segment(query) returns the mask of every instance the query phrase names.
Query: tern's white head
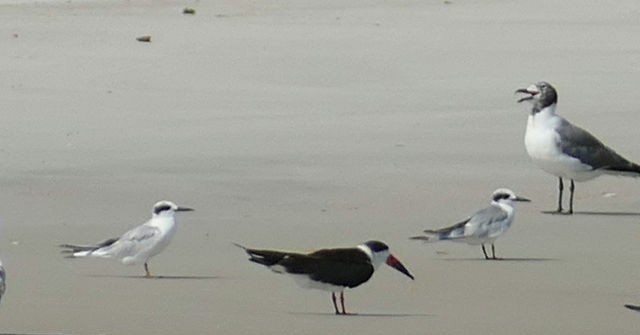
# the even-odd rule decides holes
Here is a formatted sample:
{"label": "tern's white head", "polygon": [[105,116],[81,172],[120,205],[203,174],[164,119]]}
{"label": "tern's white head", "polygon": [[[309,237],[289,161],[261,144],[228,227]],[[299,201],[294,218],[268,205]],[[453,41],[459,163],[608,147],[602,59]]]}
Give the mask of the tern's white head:
{"label": "tern's white head", "polygon": [[550,84],[546,82],[542,81],[531,85],[525,89],[520,89],[516,90],[516,93],[522,93],[527,95],[518,100],[518,102],[531,101],[533,105],[532,113],[536,113],[548,107],[557,103],[557,93],[554,87]]}
{"label": "tern's white head", "polygon": [[193,209],[185,207],[181,207],[177,206],[174,202],[168,201],[163,200],[156,203],[153,207],[153,216],[164,215],[174,215],[175,212],[184,211],[193,211]]}
{"label": "tern's white head", "polygon": [[499,188],[493,192],[492,197],[492,203],[503,203],[512,204],[513,201],[524,202],[528,202],[532,201],[523,197],[517,196],[512,190],[505,188]]}

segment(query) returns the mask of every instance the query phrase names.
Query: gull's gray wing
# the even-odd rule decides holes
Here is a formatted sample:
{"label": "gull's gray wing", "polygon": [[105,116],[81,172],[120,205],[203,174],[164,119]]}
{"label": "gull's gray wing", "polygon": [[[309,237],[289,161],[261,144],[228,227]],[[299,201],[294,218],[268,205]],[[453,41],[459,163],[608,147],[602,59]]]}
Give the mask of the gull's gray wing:
{"label": "gull's gray wing", "polygon": [[562,119],[561,124],[556,130],[560,136],[560,141],[559,145],[562,152],[579,160],[595,169],[601,169],[625,172],[640,172],[640,166],[629,161],[604,144],[589,132]]}

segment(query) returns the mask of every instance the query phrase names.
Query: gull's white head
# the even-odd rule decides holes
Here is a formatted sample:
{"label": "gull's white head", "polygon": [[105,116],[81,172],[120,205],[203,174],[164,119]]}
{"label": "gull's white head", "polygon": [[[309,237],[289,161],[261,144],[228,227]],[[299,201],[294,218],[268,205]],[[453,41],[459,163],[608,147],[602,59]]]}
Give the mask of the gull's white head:
{"label": "gull's white head", "polygon": [[174,215],[175,212],[186,211],[193,211],[193,209],[185,207],[180,207],[178,206],[174,203],[170,201],[163,200],[156,203],[153,207],[153,214],[154,216],[159,215]]}
{"label": "gull's white head", "polygon": [[529,202],[532,200],[516,195],[512,190],[505,188],[499,188],[492,193],[492,203],[507,203],[511,204],[513,201],[524,202]]}

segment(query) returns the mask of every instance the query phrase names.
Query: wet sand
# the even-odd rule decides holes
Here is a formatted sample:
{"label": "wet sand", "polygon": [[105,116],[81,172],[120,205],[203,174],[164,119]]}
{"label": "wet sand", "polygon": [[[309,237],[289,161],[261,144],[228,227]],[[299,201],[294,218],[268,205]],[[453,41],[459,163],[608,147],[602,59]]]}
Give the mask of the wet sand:
{"label": "wet sand", "polygon": [[[623,308],[625,303],[640,304],[640,180],[604,177],[577,186],[575,216],[544,215],[541,211],[555,208],[556,179],[535,167],[525,154],[523,141],[527,106],[517,104],[513,91],[542,79],[559,89],[559,112],[631,159],[640,160],[637,89],[640,85],[640,5],[633,0],[587,6],[582,1],[450,1],[119,1],[3,2],[0,6],[0,116],[0,254],[8,273],[8,288],[0,306],[0,333],[55,334],[329,334],[361,334],[401,332],[408,334],[636,334],[638,313]],[[357,244],[369,239],[382,239],[417,278],[414,282],[385,266],[365,285],[346,292],[347,309],[359,315],[335,318],[328,292],[300,289],[293,281],[251,263],[232,241],[256,247],[298,250]],[[143,267],[128,267],[107,260],[64,260],[56,244],[92,242],[119,234],[149,218],[152,204],[163,198],[197,210],[180,214],[180,227],[170,248],[150,262],[151,271],[166,278],[145,281]],[[500,262],[485,262],[479,247],[445,243],[425,245],[406,239],[420,231],[458,222],[488,203],[490,192],[504,185],[534,201],[518,206],[514,227],[495,243]],[[196,15],[182,15],[183,7],[196,8]],[[152,36],[150,44],[136,41],[142,35]]]}

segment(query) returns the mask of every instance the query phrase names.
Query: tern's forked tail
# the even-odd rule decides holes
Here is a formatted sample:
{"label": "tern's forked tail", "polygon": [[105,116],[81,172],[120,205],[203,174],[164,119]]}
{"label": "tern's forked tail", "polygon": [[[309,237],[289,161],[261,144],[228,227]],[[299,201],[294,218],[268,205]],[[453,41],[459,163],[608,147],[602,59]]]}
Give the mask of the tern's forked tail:
{"label": "tern's forked tail", "polygon": [[66,258],[73,258],[86,257],[91,255],[95,251],[104,247],[110,246],[118,240],[118,238],[112,238],[99,243],[92,245],[81,245],[63,244],[58,246],[64,249],[60,252],[65,255]]}
{"label": "tern's forked tail", "polygon": [[453,240],[458,239],[464,237],[464,228],[460,225],[454,226],[436,230],[424,230],[424,235],[410,237],[410,239],[415,240],[420,240],[426,242],[434,242],[442,240]]}
{"label": "tern's forked tail", "polygon": [[436,241],[449,239],[445,234],[437,233],[429,231],[425,231],[425,235],[415,236],[409,238],[412,240],[419,240],[425,242],[436,242]]}
{"label": "tern's forked tail", "polygon": [[429,236],[423,235],[419,235],[421,236],[415,236],[408,238],[411,240],[418,240],[426,242],[432,242],[432,238]]}

